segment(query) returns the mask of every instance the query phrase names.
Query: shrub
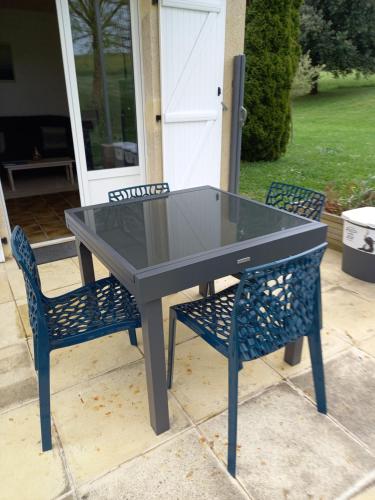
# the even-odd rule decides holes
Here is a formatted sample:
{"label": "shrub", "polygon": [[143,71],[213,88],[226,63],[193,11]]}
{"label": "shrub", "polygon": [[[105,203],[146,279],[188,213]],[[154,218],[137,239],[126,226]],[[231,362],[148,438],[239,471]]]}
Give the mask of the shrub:
{"label": "shrub", "polygon": [[300,50],[298,41],[299,31],[299,10],[302,0],[252,0],[246,14],[245,51],[247,58],[246,65],[245,96],[244,100],[245,106],[248,110],[248,119],[243,129],[242,156],[244,160],[252,161],[265,160],[276,160],[285,152],[290,134],[291,113],[290,106],[290,92],[293,79],[298,65]]}
{"label": "shrub", "polygon": [[324,65],[313,66],[309,52],[305,54],[301,55],[296,73],[293,80],[291,92],[291,97],[297,97],[309,94],[314,83],[319,79],[321,71],[324,69]]}
{"label": "shrub", "polygon": [[370,206],[375,207],[375,177],[373,175],[367,179],[351,182],[348,186],[347,194],[339,196],[337,193],[337,189],[334,183],[329,184],[326,188],[327,201],[326,202],[326,211],[335,214],[340,215],[343,211],[363,207]]}

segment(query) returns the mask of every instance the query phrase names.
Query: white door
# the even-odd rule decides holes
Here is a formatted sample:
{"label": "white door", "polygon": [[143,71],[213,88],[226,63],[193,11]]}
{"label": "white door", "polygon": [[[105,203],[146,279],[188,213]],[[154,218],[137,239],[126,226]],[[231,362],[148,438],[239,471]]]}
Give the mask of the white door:
{"label": "white door", "polygon": [[160,0],[160,40],[161,62],[162,113],[163,157],[164,180],[170,183],[173,190],[204,185],[220,186],[222,95],[224,65],[225,23],[226,0]]}
{"label": "white door", "polygon": [[85,2],[78,0],[56,0],[63,59],[81,201],[85,205],[108,201],[108,191],[145,182],[145,165],[141,84],[138,4],[137,0],[92,0]]}

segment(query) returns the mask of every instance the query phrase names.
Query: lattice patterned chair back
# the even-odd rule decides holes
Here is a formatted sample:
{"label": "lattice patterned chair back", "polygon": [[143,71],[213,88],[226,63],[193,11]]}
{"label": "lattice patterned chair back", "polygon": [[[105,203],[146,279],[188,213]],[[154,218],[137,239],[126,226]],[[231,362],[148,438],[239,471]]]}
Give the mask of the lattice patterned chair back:
{"label": "lattice patterned chair back", "polygon": [[11,238],[11,245],[13,255],[23,273],[25,283],[30,323],[34,336],[39,335],[44,331],[46,332],[46,327],[43,312],[43,296],[41,290],[41,284],[38,269],[33,251],[25,234],[20,226],[16,226],[13,230]]}
{"label": "lattice patterned chair back", "polygon": [[240,361],[248,361],[266,355],[301,337],[309,334],[316,314],[319,314],[320,306],[316,301],[320,296],[320,275],[319,266],[327,245],[325,243],[314,249],[299,255],[256,268],[250,269],[243,273],[237,291],[232,316],[232,333],[230,337],[229,351],[237,346]]}
{"label": "lattice patterned chair back", "polygon": [[266,199],[266,204],[272,206],[279,208],[288,212],[293,213],[315,220],[319,221],[325,204],[325,195],[319,192],[301,187],[278,182],[273,182],[270,187]]}
{"label": "lattice patterned chair back", "polygon": [[119,189],[119,190],[110,191],[108,194],[109,200],[111,202],[121,201],[132,198],[143,198],[145,197],[168,193],[170,192],[169,185],[168,183],[157,183],[153,184],[148,184]]}

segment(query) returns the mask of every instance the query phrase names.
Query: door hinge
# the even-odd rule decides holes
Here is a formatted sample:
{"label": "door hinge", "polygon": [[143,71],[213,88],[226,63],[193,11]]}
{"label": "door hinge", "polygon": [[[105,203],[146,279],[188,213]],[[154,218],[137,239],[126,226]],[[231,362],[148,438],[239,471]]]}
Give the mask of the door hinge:
{"label": "door hinge", "polygon": [[220,96],[222,92],[222,90],[220,86],[217,88],[217,95]]}
{"label": "door hinge", "polygon": [[152,0],[152,5],[157,5],[158,4],[158,0]]}
{"label": "door hinge", "polygon": [[157,115],[156,116],[156,122],[160,122],[161,120],[161,115],[159,114]]}

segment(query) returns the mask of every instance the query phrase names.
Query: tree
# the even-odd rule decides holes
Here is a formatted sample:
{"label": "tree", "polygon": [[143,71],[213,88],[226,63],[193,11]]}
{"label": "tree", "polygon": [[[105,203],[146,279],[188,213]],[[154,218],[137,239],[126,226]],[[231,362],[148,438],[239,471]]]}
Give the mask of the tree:
{"label": "tree", "polygon": [[290,134],[291,113],[290,106],[290,92],[292,81],[298,65],[300,50],[298,41],[299,35],[299,10],[302,0],[252,0],[246,14],[245,51],[246,55],[245,106],[248,110],[249,117],[243,129],[243,139],[242,158],[249,161],[268,160],[276,160],[285,152]]}
{"label": "tree", "polygon": [[83,55],[88,54],[93,56],[92,100],[92,104],[98,112],[99,120],[103,120],[103,74],[106,70],[104,58],[105,56],[105,50],[122,53],[131,51],[131,36],[130,19],[127,15],[129,8],[127,0],[70,0],[69,5],[71,17],[72,33],[75,51],[76,55]]}
{"label": "tree", "polygon": [[[324,65],[326,69],[337,75],[356,71],[363,74],[375,73],[375,0],[306,0],[301,10],[301,30],[300,41],[303,52],[309,52],[313,66]],[[312,89],[313,93],[317,91],[317,79]]]}

